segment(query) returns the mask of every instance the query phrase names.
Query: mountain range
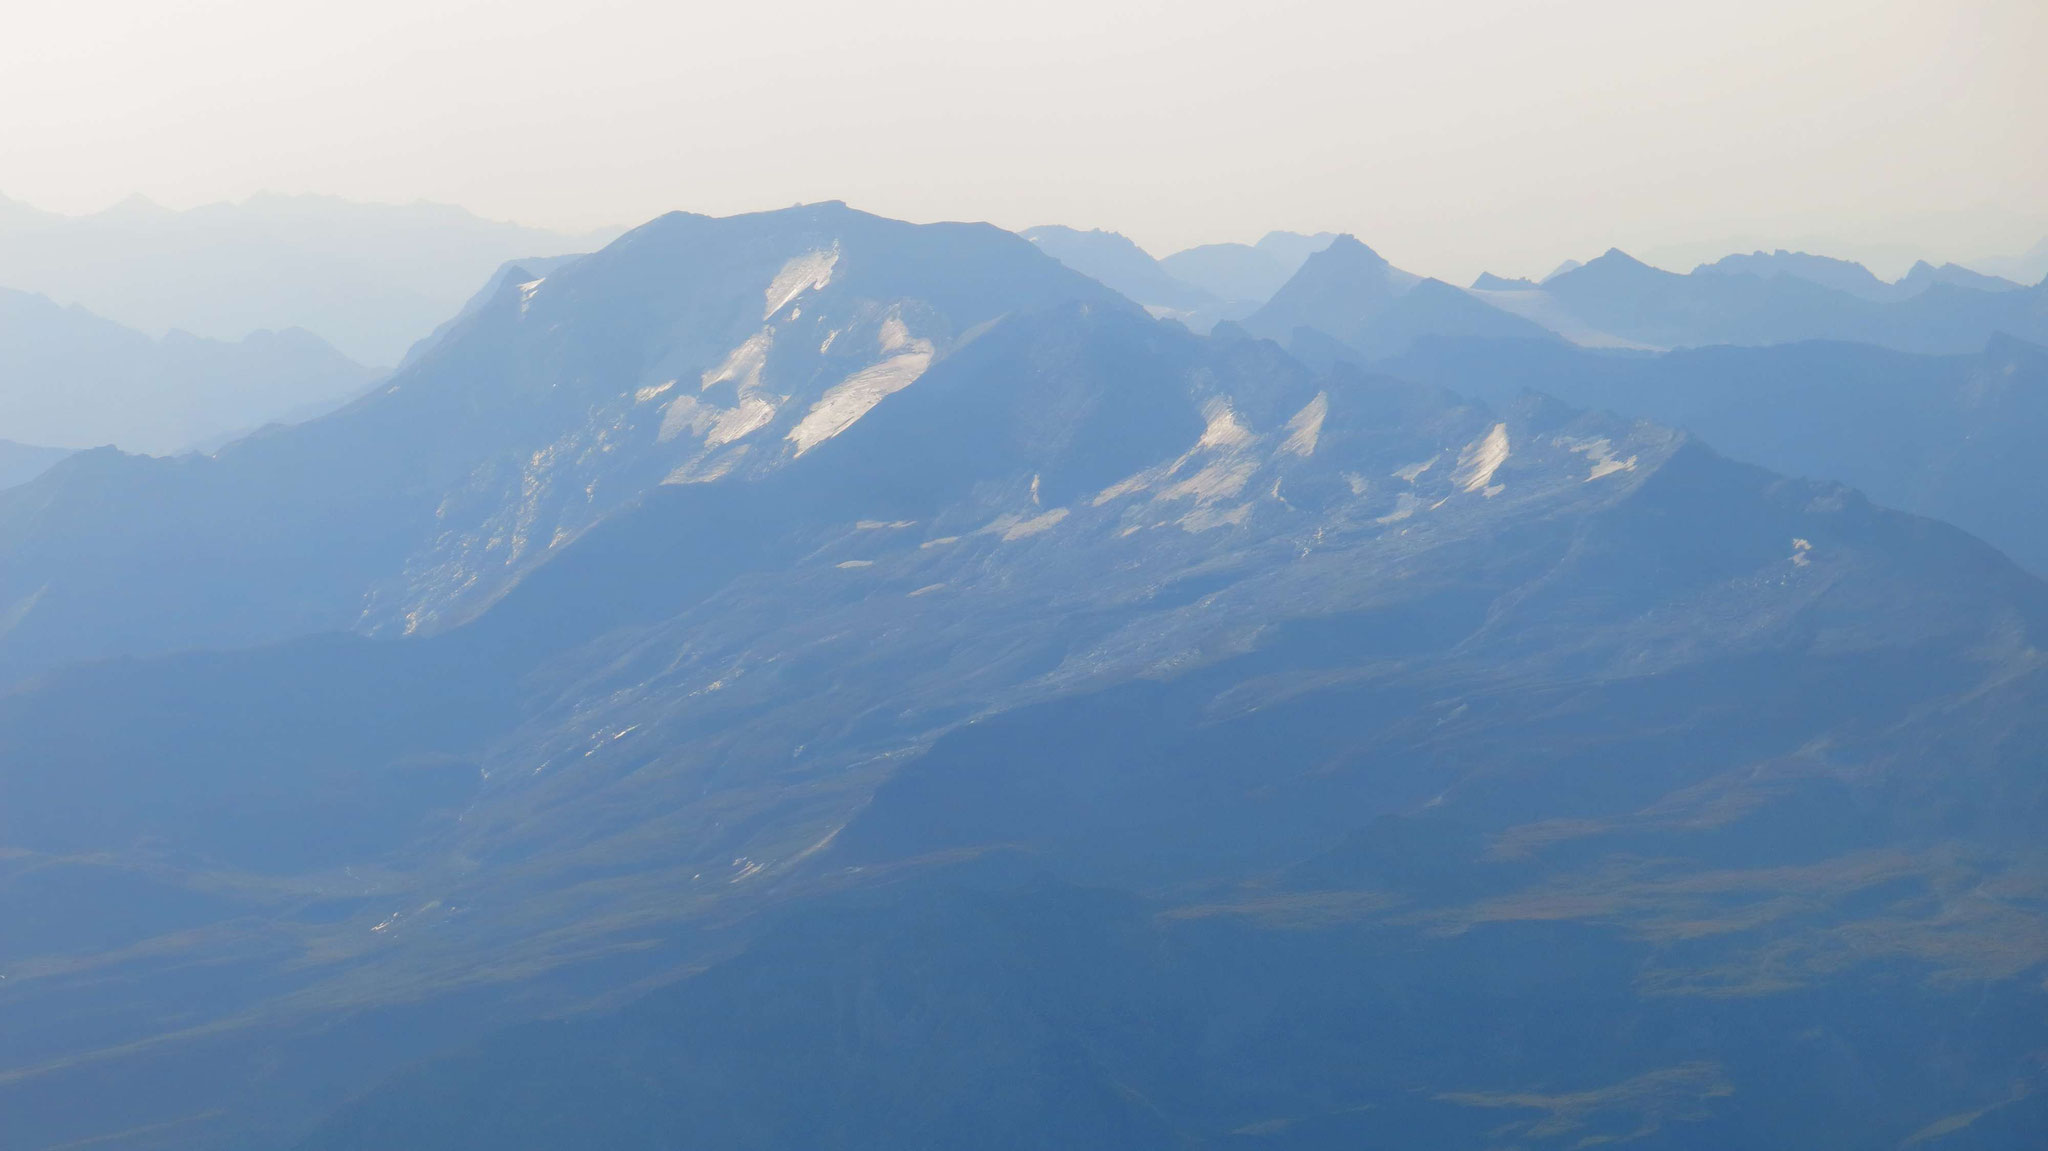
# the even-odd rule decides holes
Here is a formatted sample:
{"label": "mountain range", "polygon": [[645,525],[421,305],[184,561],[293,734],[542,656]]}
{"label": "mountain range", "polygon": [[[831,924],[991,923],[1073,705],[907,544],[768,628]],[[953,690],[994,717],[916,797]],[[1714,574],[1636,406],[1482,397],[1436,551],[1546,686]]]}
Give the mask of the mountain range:
{"label": "mountain range", "polygon": [[1950,262],[1938,267],[1923,260],[1915,263],[1906,275],[1891,283],[1883,282],[1860,263],[1781,249],[1773,251],[1731,255],[1695,269],[1695,273],[1751,275],[1766,279],[1781,276],[1804,280],[1876,302],[1888,302],[1910,298],[1937,284],[1975,290],[1995,292],[2023,290],[2025,285],[2001,277],[1980,273]]}
{"label": "mountain range", "polygon": [[1292,346],[1306,328],[1309,356],[1316,340],[1331,340],[1371,359],[1397,355],[1424,336],[1556,337],[1581,346],[1654,350],[1720,345],[1766,346],[1815,339],[1862,343],[1931,355],[1977,352],[1998,335],[2048,344],[2048,280],[2030,287],[1951,264],[1936,267],[1923,261],[1894,284],[1881,281],[1858,263],[1788,251],[1731,256],[1682,275],[1649,266],[1616,249],[1583,264],[1570,261],[1540,283],[1485,274],[1469,290],[1400,270],[1354,237],[1300,237],[1278,232],[1260,244],[1300,257],[1291,276],[1234,280],[1239,295],[1226,295],[1175,273],[1257,256],[1259,249],[1226,245],[1197,249],[1157,262],[1120,234],[1040,227],[1025,233],[1050,254],[1152,310],[1204,332],[1219,322],[1241,322],[1249,332]]}
{"label": "mountain range", "polygon": [[1479,293],[1496,306],[1536,318],[1556,308],[1593,335],[1575,341],[1664,348],[1721,344],[1765,345],[1805,339],[1855,341],[1915,352],[1958,353],[1979,349],[1996,334],[2048,343],[2048,281],[2027,289],[1963,285],[1931,274],[1926,288],[1898,300],[1873,300],[1799,276],[1703,270],[1685,276],[1650,267],[1615,249],[1579,267],[1545,280],[1538,289]]}
{"label": "mountain range", "polygon": [[1975,354],[1937,356],[1898,352],[1870,345],[1812,341],[1768,347],[1713,347],[1652,354],[1576,348],[1561,343],[1443,338],[1419,341],[1400,357],[1375,362],[1379,370],[1500,403],[1530,389],[1576,404],[1685,428],[1737,458],[1794,475],[1832,478],[1850,484],[1880,503],[1954,523],[1993,543],[2034,572],[2048,575],[2048,474],[2035,447],[2048,432],[2048,349],[2000,335]]}
{"label": "mountain range", "polygon": [[[802,233],[801,217],[772,217],[774,227],[817,237],[800,262],[740,225],[675,213],[547,277],[502,273],[493,296],[375,391],[327,418],[258,433],[207,456],[150,460],[112,451],[83,452],[0,500],[0,601],[12,622],[0,635],[0,677],[81,659],[263,641],[332,628],[407,634],[468,617],[551,553],[650,488],[753,473],[808,451],[922,373],[941,344],[1009,311],[1073,299],[1130,305],[995,228],[955,226],[926,231],[861,215]],[[733,283],[743,277],[777,285],[768,298],[734,299]],[[702,246],[694,236],[715,228],[722,246]]]}
{"label": "mountain range", "polygon": [[486,220],[449,205],[368,205],[331,197],[264,194],[241,201],[173,211],[137,197],[90,216],[63,216],[0,198],[0,287],[42,294],[159,338],[175,330],[232,343],[260,330],[307,329],[359,363],[387,368],[456,309],[492,269],[509,260],[592,250],[617,234],[615,230],[571,234]]}
{"label": "mountain range", "polygon": [[315,335],[301,329],[256,332],[232,342],[203,338],[179,330],[155,339],[74,306],[62,307],[43,296],[0,289],[0,435],[23,442],[75,449],[112,443],[129,451],[161,454],[210,446],[273,421],[295,419],[329,410],[369,387],[378,373],[349,360]]}
{"label": "mountain range", "polygon": [[1154,316],[1170,316],[1201,332],[1221,321],[1239,319],[1251,313],[1292,277],[1308,259],[1336,238],[1332,233],[1306,234],[1272,231],[1255,244],[1221,243],[1198,246],[1157,260],[1120,233],[1048,225],[1027,229],[1020,234],[1061,262],[1147,308]]}
{"label": "mountain range", "polygon": [[[2048,1117],[2043,1065],[2048,584],[1961,528],[1878,505],[1831,475],[1796,478],[1727,457],[1687,430],[1526,390],[1489,364],[1526,360],[1528,383],[1607,371],[1612,395],[1654,385],[1677,412],[1709,412],[1746,350],[1596,356],[1489,304],[1335,239],[1252,315],[1199,336],[992,226],[905,224],[829,204],[722,219],[672,213],[549,269],[514,268],[376,389],[334,413],[174,460],[82,451],[0,497],[0,1010],[0,1147],[368,1149],[1042,1147],[2017,1147]],[[2036,350],[2008,341],[1916,365],[1892,386],[1973,436],[1953,390],[1978,380],[1998,421],[2028,419]]]}

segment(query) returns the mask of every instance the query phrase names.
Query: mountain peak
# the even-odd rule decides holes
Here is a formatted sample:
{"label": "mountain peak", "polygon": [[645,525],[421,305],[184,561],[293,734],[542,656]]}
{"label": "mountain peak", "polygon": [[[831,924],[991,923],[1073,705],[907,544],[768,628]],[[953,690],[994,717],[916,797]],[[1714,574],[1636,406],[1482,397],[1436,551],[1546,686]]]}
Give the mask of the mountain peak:
{"label": "mountain peak", "polygon": [[1415,278],[1395,271],[1381,256],[1349,233],[1336,236],[1327,247],[1308,258],[1299,269],[1260,310],[1245,320],[1245,327],[1259,336],[1285,341],[1300,327],[1309,327],[1343,339],[1364,319],[1378,312],[1414,283]]}
{"label": "mountain peak", "polygon": [[129,196],[98,213],[99,217],[113,219],[142,219],[166,216],[174,214],[171,210],[141,194],[137,193]]}
{"label": "mountain peak", "polygon": [[1949,262],[1937,266],[1924,259],[1916,262],[1895,286],[1902,289],[1921,290],[1937,285],[1945,285],[1957,288],[1993,293],[2023,290],[2027,286],[2003,277],[1981,273],[1960,264]]}
{"label": "mountain peak", "polygon": [[1570,290],[1570,285],[1617,281],[1636,283],[1658,280],[1683,280],[1682,276],[1647,264],[1616,247],[1611,247],[1601,255],[1576,268],[1556,273],[1545,281],[1546,285]]}
{"label": "mountain peak", "polygon": [[1120,232],[1103,229],[1079,229],[1064,225],[1049,224],[1030,227],[1017,234],[1049,251],[1071,245],[1097,245],[1135,253],[1149,260],[1153,257],[1134,241]]}
{"label": "mountain peak", "polygon": [[1148,252],[1122,233],[1098,229],[1083,230],[1063,225],[1039,225],[1018,234],[1066,266],[1097,281],[1143,306],[1174,311],[1194,309],[1217,302],[1208,291],[1176,277]]}
{"label": "mountain peak", "polygon": [[1886,284],[1858,262],[1780,248],[1769,252],[1759,250],[1746,254],[1732,254],[1710,263],[1702,263],[1693,270],[1695,275],[1752,275],[1766,279],[1782,277],[1805,281],[1870,300],[1890,299],[1896,295],[1892,285]]}
{"label": "mountain peak", "polygon": [[1342,233],[1333,238],[1323,250],[1310,257],[1310,263],[1319,261],[1327,263],[1352,260],[1365,260],[1382,267],[1389,263],[1375,250],[1350,233]]}
{"label": "mountain peak", "polygon": [[1482,272],[1472,284],[1472,289],[1481,291],[1516,290],[1532,290],[1538,286],[1535,282],[1526,278],[1507,278],[1488,272]]}

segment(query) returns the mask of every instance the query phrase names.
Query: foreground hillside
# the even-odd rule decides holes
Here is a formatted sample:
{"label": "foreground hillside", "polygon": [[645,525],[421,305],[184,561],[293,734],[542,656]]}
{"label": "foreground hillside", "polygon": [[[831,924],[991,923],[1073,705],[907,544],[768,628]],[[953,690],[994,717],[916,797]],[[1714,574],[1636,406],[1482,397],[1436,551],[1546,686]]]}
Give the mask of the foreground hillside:
{"label": "foreground hillside", "polygon": [[87,455],[0,499],[13,597],[123,534],[36,513],[88,490],[115,516],[164,518],[204,546],[120,553],[234,590],[165,600],[88,637],[134,584],[56,582],[18,618],[84,650],[137,654],[38,671],[0,698],[0,914],[25,927],[0,939],[0,1146],[379,1148],[1388,1145],[2009,1147],[2041,1117],[2048,865],[2041,852],[2048,586],[1958,529],[1873,506],[1853,490],[1735,463],[1682,433],[1527,396],[1491,405],[1337,364],[1315,371],[1269,342],[1163,324],[993,229],[915,229],[829,206],[727,220],[669,217],[480,309],[376,397],[183,474]]}

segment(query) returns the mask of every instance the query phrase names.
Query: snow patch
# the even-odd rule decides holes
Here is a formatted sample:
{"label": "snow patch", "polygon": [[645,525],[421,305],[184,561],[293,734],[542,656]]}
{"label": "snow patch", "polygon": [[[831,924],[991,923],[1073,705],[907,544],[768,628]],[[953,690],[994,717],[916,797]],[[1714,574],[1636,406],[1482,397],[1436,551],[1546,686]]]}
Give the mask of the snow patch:
{"label": "snow patch", "polygon": [[865,568],[873,566],[873,561],[869,560],[848,560],[837,563],[835,567],[842,570],[857,569]]}
{"label": "snow patch", "polygon": [[1440,457],[1440,455],[1418,463],[1408,465],[1396,470],[1390,475],[1405,482],[1412,484],[1435,464]]}
{"label": "snow patch", "polygon": [[686,430],[703,438],[706,448],[715,448],[753,433],[771,422],[777,410],[774,404],[757,395],[744,395],[734,407],[723,408],[684,394],[671,402],[665,412],[658,439],[664,441],[672,439]]}
{"label": "snow patch", "polygon": [[1159,477],[1159,469],[1149,469],[1135,474],[1103,490],[1092,499],[1091,506],[1099,506],[1114,499],[1145,490]]}
{"label": "snow patch", "polygon": [[1193,475],[1170,486],[1158,494],[1159,499],[1172,500],[1191,496],[1202,504],[1237,496],[1259,469],[1259,461],[1253,458],[1238,456],[1227,456],[1208,465]]}
{"label": "snow patch", "polygon": [[677,382],[674,378],[659,384],[640,388],[636,390],[634,398],[636,403],[646,403],[660,396],[673,388]]}
{"label": "snow patch", "polygon": [[881,351],[885,353],[896,352],[910,347],[917,342],[911,335],[898,313],[892,313],[884,321],[878,334],[878,344]]}
{"label": "snow patch", "polygon": [[1812,546],[1808,539],[1795,537],[1792,541],[1793,551],[1790,557],[1792,563],[1798,567],[1804,567],[1809,565]]}
{"label": "snow patch", "polygon": [[788,432],[786,438],[795,444],[798,456],[849,428],[886,397],[909,386],[925,372],[934,356],[930,341],[915,340],[910,343],[910,350],[850,375],[826,391],[799,423]]}
{"label": "snow patch", "polygon": [[787,261],[768,286],[764,294],[765,305],[763,315],[764,321],[793,301],[804,291],[826,288],[840,254],[836,241],[831,248],[815,250]]}
{"label": "snow patch", "polygon": [[1252,509],[1252,504],[1248,502],[1225,511],[1220,511],[1208,506],[1199,506],[1177,521],[1177,525],[1189,533],[1196,533],[1223,526],[1241,526],[1247,521]]}
{"label": "snow patch", "polygon": [[747,435],[767,425],[774,417],[776,410],[774,405],[757,396],[744,396],[736,406],[721,413],[705,435],[706,447],[717,447]]}
{"label": "snow patch", "polygon": [[1319,392],[1314,399],[1292,418],[1286,426],[1290,434],[1280,447],[1279,452],[1304,457],[1310,457],[1315,450],[1328,410],[1328,397],[1326,392]]}
{"label": "snow patch", "polygon": [[731,350],[719,366],[701,375],[700,392],[727,381],[737,381],[738,388],[743,391],[758,388],[767,355],[773,341],[773,328],[764,328]]}
{"label": "snow patch", "polygon": [[1555,442],[1573,452],[1584,455],[1592,465],[1590,473],[1583,482],[1589,482],[1617,472],[1635,470],[1638,457],[1633,454],[1625,460],[1615,458],[1612,442],[1606,437],[1582,439],[1561,436]]}
{"label": "snow patch", "polygon": [[728,451],[709,458],[699,457],[676,467],[660,482],[665,485],[715,482],[728,474],[748,451],[749,445],[740,444]]}
{"label": "snow patch", "polygon": [[1421,500],[1412,493],[1402,491],[1397,498],[1395,507],[1389,514],[1376,518],[1375,523],[1382,525],[1391,524],[1411,517],[1421,507]]}
{"label": "snow patch", "polygon": [[1238,419],[1228,400],[1218,397],[1210,400],[1202,407],[1206,422],[1205,429],[1196,446],[1197,450],[1205,448],[1226,448],[1244,445],[1252,439],[1252,433]]}
{"label": "snow patch", "polygon": [[[1007,542],[1029,537],[1049,530],[1069,516],[1069,510],[1065,508],[1057,508],[1035,517],[1019,520],[1014,519],[1002,529],[1001,539]],[[998,526],[992,523],[991,528]],[[1000,519],[997,524],[1004,523]]]}
{"label": "snow patch", "polygon": [[1494,474],[1510,455],[1510,445],[1505,423],[1496,423],[1483,439],[1470,443],[1461,451],[1457,469],[1452,478],[1452,483],[1465,492],[1479,492],[1489,499],[1504,489],[1504,485],[1490,485]]}

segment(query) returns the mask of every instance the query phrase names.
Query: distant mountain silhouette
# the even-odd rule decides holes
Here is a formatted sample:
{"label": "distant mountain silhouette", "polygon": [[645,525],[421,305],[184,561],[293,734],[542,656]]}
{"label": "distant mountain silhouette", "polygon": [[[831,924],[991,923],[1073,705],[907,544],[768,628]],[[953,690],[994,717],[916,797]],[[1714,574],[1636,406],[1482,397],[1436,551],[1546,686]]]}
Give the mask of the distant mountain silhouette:
{"label": "distant mountain silhouette", "polygon": [[1731,255],[1696,268],[1694,274],[1717,274],[1750,275],[1762,278],[1789,276],[1874,301],[1881,301],[1899,298],[1898,291],[1857,262],[1779,249],[1775,251]]}
{"label": "distant mountain silhouette", "polygon": [[1481,273],[1475,280],[1472,286],[1476,290],[1532,290],[1538,287],[1535,281],[1524,278],[1507,278],[1488,273]]}
{"label": "distant mountain silhouette", "polygon": [[1358,239],[1345,234],[1306,261],[1301,270],[1260,309],[1242,323],[1246,331],[1287,344],[1315,363],[1330,358],[1300,344],[1302,331],[1320,333],[1368,359],[1399,354],[1419,338],[1430,335],[1460,335],[1540,339],[1553,338],[1546,328],[1497,308],[1471,294],[1434,279],[1422,279],[1396,269]]}
{"label": "distant mountain silhouette", "polygon": [[2003,259],[1982,261],[1980,265],[1984,270],[2021,284],[2038,284],[2048,280],[2048,237],[2045,237],[2019,256]]}
{"label": "distant mountain silhouette", "polygon": [[1897,284],[1906,296],[1914,295],[1937,284],[1944,284],[1960,288],[1989,292],[2023,291],[2025,285],[1997,276],[1983,274],[1954,263],[1946,263],[1938,267],[1919,260]]}
{"label": "distant mountain silhouette", "polygon": [[[1954,283],[1968,274],[1929,268],[1919,271],[1920,289],[1903,280],[1904,297],[1884,302],[1834,288],[1796,274],[1759,275],[1716,269],[1681,275],[1649,266],[1616,249],[1580,267],[1548,278],[1520,312],[1581,343],[1603,342],[1665,348],[1722,344],[1764,345],[1810,339],[1864,342],[1909,351],[1952,354],[1977,349],[1999,332],[2036,342],[2048,340],[2048,288],[1987,290]],[[1753,268],[1804,268],[1840,283],[1856,278],[1835,263],[1820,264],[1787,256],[1746,263]]]}
{"label": "distant mountain silhouette", "polygon": [[32,479],[72,453],[70,449],[42,447],[22,444],[0,439],[0,488],[13,487]]}
{"label": "distant mountain silhouette", "polygon": [[1246,329],[1265,338],[1284,340],[1298,327],[1312,327],[1342,340],[1420,281],[1418,277],[1392,267],[1382,256],[1349,234],[1340,236],[1305,262],[1299,271],[1260,308],[1243,322]]}
{"label": "distant mountain silhouette", "polygon": [[43,293],[62,303],[77,303],[117,322],[159,336],[175,329],[233,342],[257,330],[307,329],[363,364],[388,367],[455,310],[491,270],[508,259],[592,250],[616,233],[568,234],[480,219],[459,208],[423,203],[404,205],[361,204],[332,197],[263,195],[175,212],[136,198],[94,215],[68,218],[0,200],[0,287]]}
{"label": "distant mountain silhouette", "polygon": [[1336,238],[1334,233],[1303,234],[1275,231],[1268,234],[1254,245],[1226,243],[1204,245],[1174,253],[1159,260],[1162,267],[1181,280],[1204,289],[1221,301],[1241,301],[1255,306],[1269,299],[1309,258]]}
{"label": "distant mountain silhouette", "polygon": [[1333,234],[1306,235],[1275,231],[1253,244],[1214,244],[1194,248],[1157,260],[1118,233],[1047,226],[1025,230],[1023,235],[1068,266],[1103,283],[1157,315],[1170,317],[1201,333],[1220,322],[1238,321],[1251,314],[1290,278],[1311,255],[1326,246]]}
{"label": "distant mountain silhouette", "polygon": [[1992,292],[2020,290],[2025,286],[1996,276],[1985,275],[1952,263],[1936,267],[1924,261],[1917,262],[1906,275],[1894,283],[1883,282],[1860,263],[1780,249],[1774,252],[1730,256],[1695,269],[1695,273],[1747,274],[1761,277],[1790,276],[1876,302],[1891,302],[1910,298],[1938,283],[1974,290]]}
{"label": "distant mountain silhouette", "polygon": [[131,451],[161,453],[204,447],[275,420],[303,418],[335,408],[370,385],[377,373],[350,361],[313,334],[298,329],[256,332],[232,344],[175,332],[157,340],[76,307],[60,307],[43,296],[0,289],[0,434],[21,441],[74,448],[114,444]]}
{"label": "distant mountain silhouette", "polygon": [[1178,278],[1137,245],[1119,233],[1097,230],[1085,231],[1057,225],[1028,228],[1020,234],[1065,265],[1100,282],[1141,305],[1163,311],[1189,312],[1221,302],[1213,294]]}

